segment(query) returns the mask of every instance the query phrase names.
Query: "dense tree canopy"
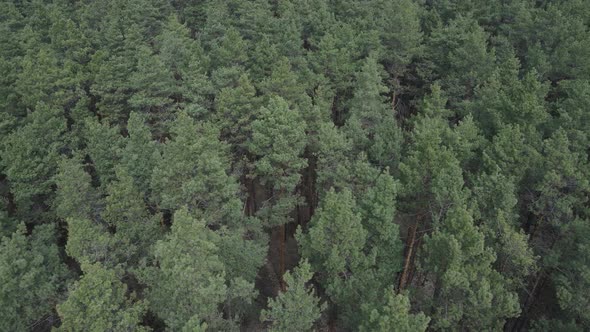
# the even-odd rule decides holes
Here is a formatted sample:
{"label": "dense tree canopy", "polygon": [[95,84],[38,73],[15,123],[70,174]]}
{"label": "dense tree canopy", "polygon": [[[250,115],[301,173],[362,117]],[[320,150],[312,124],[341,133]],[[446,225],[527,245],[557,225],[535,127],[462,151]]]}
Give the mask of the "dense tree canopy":
{"label": "dense tree canopy", "polygon": [[0,331],[462,331],[589,331],[590,323],[590,1],[578,0],[25,0],[0,2]]}

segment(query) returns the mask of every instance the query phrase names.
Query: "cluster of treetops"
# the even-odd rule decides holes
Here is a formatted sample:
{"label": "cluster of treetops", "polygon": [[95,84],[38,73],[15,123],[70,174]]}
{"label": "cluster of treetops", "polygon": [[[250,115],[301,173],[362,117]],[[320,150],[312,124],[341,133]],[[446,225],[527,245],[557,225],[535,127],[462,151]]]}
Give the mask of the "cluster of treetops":
{"label": "cluster of treetops", "polygon": [[590,0],[12,0],[0,5],[0,331],[328,331],[590,331]]}

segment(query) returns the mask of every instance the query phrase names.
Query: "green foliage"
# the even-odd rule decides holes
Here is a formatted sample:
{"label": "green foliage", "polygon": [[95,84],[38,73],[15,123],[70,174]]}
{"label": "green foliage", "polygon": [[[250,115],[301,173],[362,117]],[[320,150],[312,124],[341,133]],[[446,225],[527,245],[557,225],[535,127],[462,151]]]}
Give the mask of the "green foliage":
{"label": "green foliage", "polygon": [[[420,30],[420,26],[419,17],[421,10],[415,1],[403,0],[389,1],[378,0],[372,1],[371,10],[372,18],[366,21],[374,21],[375,27],[379,34],[384,50],[380,57],[390,75],[397,77],[401,76],[412,59],[421,53],[421,48],[422,34]],[[405,89],[398,82],[394,82],[394,89]]]}
{"label": "green foliage", "polygon": [[[383,307],[375,308],[370,311],[369,320],[365,322],[359,327],[359,331],[378,331],[382,332],[389,331],[393,326],[398,331],[404,332],[423,331],[427,330],[430,319],[422,313],[414,314],[409,314],[410,304],[408,298],[404,295],[399,294],[395,295],[392,291],[389,291],[386,297],[387,301]],[[364,310],[371,310],[365,307]]]}
{"label": "green foliage", "polygon": [[261,108],[259,116],[252,124],[252,140],[248,146],[251,153],[260,157],[256,160],[254,168],[255,174],[260,176],[263,183],[270,182],[274,190],[284,190],[291,193],[299,181],[299,171],[306,166],[306,161],[301,157],[305,144],[305,124],[297,111],[291,110],[284,99],[278,97],[270,100],[268,106]]}
{"label": "green foliage", "polygon": [[514,182],[518,183],[526,177],[532,168],[536,168],[540,159],[537,148],[540,144],[539,137],[534,136],[532,137],[525,134],[520,126],[507,125],[501,129],[497,135],[492,139],[492,143],[484,152],[484,162],[496,165],[506,176],[514,178]]}
{"label": "green foliage", "polygon": [[318,131],[318,150],[317,154],[318,162],[317,179],[318,185],[324,192],[333,187],[338,188],[347,187],[347,181],[350,177],[350,171],[348,168],[349,161],[348,156],[352,154],[353,145],[351,139],[347,137],[344,133],[331,123],[321,124]]}
{"label": "green foliage", "polygon": [[25,211],[31,208],[32,201],[40,198],[42,201],[52,194],[52,187],[57,169],[60,153],[67,144],[66,122],[61,111],[38,103],[37,109],[28,116],[24,124],[4,139],[2,143],[2,160],[3,172],[10,182],[11,189],[15,200]]}
{"label": "green foliage", "polygon": [[390,277],[400,271],[403,245],[400,239],[399,226],[393,222],[396,210],[395,202],[399,185],[391,176],[385,173],[380,173],[374,182],[366,191],[359,195],[358,206],[363,222],[363,226],[368,232],[366,247],[374,258],[374,268],[378,270],[378,273],[381,284],[385,287],[391,281]]}
{"label": "green foliage", "polygon": [[493,270],[491,265],[496,259],[494,252],[489,248],[485,246],[484,237],[480,230],[475,226],[468,210],[458,205],[450,209],[443,220],[437,224],[437,230],[425,240],[423,269],[435,275],[434,294],[432,309],[433,328],[442,330],[455,326],[470,329],[492,328],[499,329],[503,326],[505,319],[517,316],[520,310],[517,295],[506,288],[506,280],[497,271]]}
{"label": "green foliage", "polygon": [[[543,142],[543,150],[545,166],[546,168],[542,179],[535,189],[539,192],[539,197],[531,207],[536,214],[540,216],[541,221],[557,226],[573,219],[576,214],[575,207],[580,206],[588,200],[585,194],[590,188],[585,173],[587,163],[578,153],[573,152],[569,149],[570,143],[564,131],[560,129],[550,138]],[[568,195],[562,195],[565,191]]]}
{"label": "green foliage", "polygon": [[473,94],[473,89],[482,82],[489,77],[493,68],[494,54],[488,50],[487,43],[488,36],[473,18],[459,16],[450,22],[448,26],[433,31],[427,43],[427,59],[433,63],[430,81],[439,79],[443,89],[449,94],[451,103],[457,103]]}
{"label": "green foliage", "polygon": [[75,72],[75,68],[67,68],[72,64],[66,63],[61,65],[59,62],[60,55],[49,49],[43,47],[39,51],[31,50],[29,54],[26,54],[21,63],[22,69],[16,82],[15,90],[20,94],[22,103],[29,108],[36,107],[37,103],[42,103],[58,107],[64,105],[75,97],[81,76]]}
{"label": "green foliage", "polygon": [[590,81],[584,80],[569,80],[560,82],[559,89],[561,98],[554,104],[560,116],[554,121],[557,121],[556,127],[559,126],[567,130],[569,139],[579,142],[578,147],[587,146],[588,136],[589,120],[588,113],[584,111],[584,107],[590,100]]}
{"label": "green foliage", "polygon": [[254,119],[257,110],[260,106],[260,100],[256,95],[256,91],[250,80],[246,75],[241,75],[235,85],[223,88],[217,95],[215,103],[215,107],[218,113],[217,120],[221,129],[221,136],[233,145],[233,149],[242,149],[251,136],[251,123]]}
{"label": "green foliage", "polygon": [[579,322],[579,327],[588,328],[590,325],[590,317],[588,309],[590,307],[590,303],[585,295],[585,291],[590,285],[590,264],[588,252],[590,250],[590,246],[588,234],[590,233],[590,225],[587,220],[576,219],[565,227],[563,239],[557,244],[556,250],[545,258],[550,267],[555,269],[553,276],[553,282],[556,289],[556,294],[559,306],[565,313],[565,317],[568,317]]}
{"label": "green foliage", "polygon": [[262,310],[261,315],[261,321],[268,321],[272,322],[271,331],[310,331],[315,321],[320,317],[321,313],[326,307],[325,303],[320,304],[320,299],[316,297],[312,288],[305,285],[311,280],[313,273],[309,264],[305,259],[291,272],[287,272],[284,277],[285,282],[287,285],[287,290],[279,294],[276,299],[269,299],[268,310]]}
{"label": "green foliage", "polygon": [[[98,115],[104,120],[117,125],[122,124],[128,113],[128,101],[130,97],[131,87],[130,79],[137,66],[137,55],[139,47],[140,32],[137,25],[121,26],[126,20],[121,17],[122,12],[117,12],[118,8],[111,8],[111,3],[107,9],[117,13],[105,18],[96,18],[104,21],[99,24],[102,36],[96,38],[104,39],[102,47],[93,54],[88,65],[88,69],[94,81],[89,91],[97,97],[96,106]],[[101,10],[97,8],[92,12],[91,6],[89,6],[90,15],[100,14]],[[101,5],[98,1],[96,5]]]}
{"label": "green foliage", "polygon": [[[439,219],[450,205],[465,200],[468,194],[463,187],[464,181],[460,164],[453,150],[454,146],[449,146],[450,140],[445,139],[447,135],[452,136],[453,134],[447,124],[441,118],[420,118],[412,134],[412,143],[409,148],[408,155],[400,165],[403,187],[409,197],[421,197],[422,199],[415,202],[410,201],[410,204],[417,205],[421,208],[427,208],[433,219]],[[460,143],[469,144],[468,142],[459,141]]]}
{"label": "green foliage", "polygon": [[0,201],[0,236],[7,236],[11,234],[15,231],[18,224],[9,214],[6,210],[6,202],[4,201]]}
{"label": "green foliage", "polygon": [[375,291],[366,285],[373,285],[371,271],[366,269],[370,258],[365,256],[363,251],[367,238],[367,232],[363,227],[360,214],[355,212],[355,203],[350,191],[346,189],[341,192],[335,192],[332,188],[323,199],[320,206],[315,213],[310,223],[308,232],[304,234],[298,231],[297,235],[302,256],[309,261],[313,269],[318,272],[318,278],[321,284],[326,290],[332,301],[343,311],[348,324],[360,318],[354,314],[356,308],[364,301],[371,301],[370,297],[358,298],[355,289],[361,289],[365,291]]}
{"label": "green foliage", "polygon": [[125,258],[125,263],[129,265],[133,265],[138,263],[150,249],[153,244],[161,236],[160,223],[162,219],[162,214],[151,215],[148,211],[141,193],[135,186],[132,179],[124,169],[116,169],[117,180],[112,182],[106,189],[105,207],[101,215],[103,220],[107,222],[110,228],[115,229],[114,240],[126,245],[120,248],[114,248],[117,254]]}
{"label": "green foliage", "polygon": [[219,232],[220,238],[217,244],[219,248],[219,254],[226,267],[226,280],[238,280],[243,284],[253,283],[258,276],[259,270],[264,263],[268,248],[267,243],[269,238],[262,231],[262,226],[259,220],[255,218],[246,218],[240,226],[229,228],[222,228]]}
{"label": "green foliage", "polygon": [[548,120],[549,115],[544,107],[544,98],[547,93],[547,86],[536,79],[536,72],[531,72],[519,80],[519,64],[517,59],[510,57],[505,63],[501,63],[487,82],[476,91],[478,97],[471,107],[473,114],[488,135],[493,135],[508,124],[524,126],[531,126],[539,128]]}
{"label": "green foliage", "polygon": [[207,324],[203,322],[195,315],[183,326],[181,331],[184,332],[205,332],[207,329]]}
{"label": "green foliage", "polygon": [[115,167],[120,161],[122,150],[123,140],[117,127],[104,123],[100,123],[94,119],[88,119],[86,122],[86,151],[92,162],[102,186],[105,186],[115,178]]}
{"label": "green foliage", "polygon": [[135,92],[129,100],[130,106],[139,112],[146,114],[156,136],[161,136],[167,133],[166,122],[173,119],[177,110],[192,107],[205,106],[205,98],[210,89],[205,73],[207,68],[202,65],[207,61],[199,56],[203,53],[198,44],[189,37],[189,33],[185,26],[179,24],[174,16],[171,16],[161,34],[156,38],[157,48],[156,53],[149,47],[145,46],[138,49],[137,62],[137,69],[129,79],[131,85]]}
{"label": "green foliage", "polygon": [[156,202],[161,208],[174,210],[185,205],[192,211],[202,211],[207,217],[207,223],[236,223],[239,218],[238,214],[241,208],[241,203],[237,195],[238,187],[234,178],[228,173],[229,163],[227,154],[228,148],[224,142],[219,141],[217,129],[209,124],[198,124],[185,113],[180,113],[175,121],[171,124],[172,139],[162,147],[162,154],[158,159],[152,174],[151,187]]}
{"label": "green foliage", "polygon": [[0,23],[0,42],[3,46],[0,52],[0,108],[4,110],[6,114],[20,113],[23,110],[17,106],[19,103],[19,95],[16,89],[16,82],[18,78],[20,57],[23,52],[21,32],[24,25],[22,14],[14,3],[6,2],[1,5],[2,17],[2,23]]}
{"label": "green foliage", "polygon": [[260,109],[258,117],[251,125],[253,135],[247,145],[248,150],[255,160],[253,166],[252,175],[270,190],[272,197],[263,205],[258,214],[270,227],[286,223],[289,219],[288,215],[297,203],[297,196],[294,192],[297,185],[300,181],[302,169],[307,166],[307,161],[302,156],[306,144],[305,129],[305,124],[298,111],[290,109],[287,101],[280,97],[272,97],[267,106]]}
{"label": "green foliage", "polygon": [[531,331],[539,332],[550,331],[579,332],[584,330],[576,324],[575,321],[564,322],[559,320],[552,320],[542,319],[532,323]]}
{"label": "green foliage", "polygon": [[130,115],[127,125],[128,136],[125,139],[125,145],[122,152],[121,160],[121,164],[132,178],[135,185],[144,194],[148,192],[151,178],[151,173],[155,166],[158,159],[158,148],[145,121],[145,117],[133,111]]}
{"label": "green foliage", "polygon": [[146,310],[145,302],[133,300],[134,294],[127,296],[127,286],[120,281],[115,272],[104,267],[99,264],[82,264],[83,276],[71,288],[67,300],[56,307],[60,316],[62,324],[56,331],[148,331],[149,329],[139,325]]}
{"label": "green foliage", "polygon": [[174,216],[174,221],[171,232],[165,239],[157,242],[154,251],[156,266],[148,267],[144,273],[143,279],[149,287],[147,297],[150,302],[150,308],[165,321],[170,329],[180,329],[195,315],[206,321],[208,326],[212,328],[224,326],[232,322],[224,322],[217,309],[219,305],[225,302],[231,294],[228,286],[225,282],[225,267],[216,244],[219,240],[219,235],[207,228],[204,221],[200,221],[192,217],[186,208],[177,211]]}
{"label": "green foliage", "polygon": [[59,250],[56,241],[55,227],[49,224],[36,226],[31,235],[27,236],[24,224],[20,224],[15,232],[9,237],[3,237],[0,246],[0,279],[2,283],[2,291],[0,295],[0,302],[3,309],[0,317],[5,328],[16,331],[26,330],[36,325],[45,318],[53,315],[52,310],[56,303],[61,300],[69,275],[67,268],[61,260]]}
{"label": "green foliage", "polygon": [[[127,248],[130,243],[121,243],[111,234],[105,225],[86,218],[67,218],[68,233],[68,240],[66,246],[66,253],[80,263],[88,263],[93,264],[99,262],[108,267],[111,268],[127,260],[126,254],[128,254]],[[123,257],[117,257],[116,247],[123,249]]]}
{"label": "green foliage", "polygon": [[588,53],[588,45],[587,41],[590,35],[585,25],[588,21],[587,17],[587,5],[575,1],[571,3],[563,2],[541,6],[537,8],[527,8],[523,6],[516,11],[514,28],[510,31],[521,31],[509,36],[513,43],[520,46],[517,50],[530,62],[529,66],[534,66],[544,62],[544,73],[546,77],[553,81],[564,79],[588,78],[589,63],[583,54]]}
{"label": "green foliage", "polygon": [[[357,152],[370,150],[371,146],[371,138],[377,136],[377,128],[381,128],[380,123],[384,122],[396,129],[395,121],[387,121],[386,119],[393,117],[393,111],[391,107],[386,104],[386,98],[381,95],[389,91],[383,84],[381,76],[382,67],[378,64],[375,59],[370,57],[366,60],[361,69],[356,76],[356,83],[354,95],[349,104],[350,110],[350,118],[347,120],[345,130],[354,142]],[[388,141],[389,145],[396,143]],[[400,138],[400,134],[393,138]]]}
{"label": "green foliage", "polygon": [[57,189],[54,203],[57,216],[63,219],[70,218],[89,218],[95,215],[101,202],[95,190],[91,185],[91,178],[89,174],[84,171],[81,161],[77,158],[64,158],[59,163],[59,171],[55,178]]}
{"label": "green foliage", "polygon": [[362,250],[366,240],[366,232],[362,226],[360,214],[354,212],[355,203],[349,190],[337,193],[332,189],[325,197],[320,208],[316,212],[310,224],[308,234],[298,236],[301,246],[302,256],[308,259],[315,271],[320,271],[320,276],[328,288],[341,273],[347,274],[355,260],[361,259]]}
{"label": "green foliage", "polygon": [[[377,330],[589,330],[587,261],[590,131],[590,2],[582,0],[315,0],[133,0],[33,1],[4,1],[0,6],[0,231],[2,235],[3,326],[10,330],[120,331],[124,330],[225,331],[270,328],[276,330],[344,329]],[[67,295],[68,266],[80,279]],[[284,276],[290,288],[278,289]]]}
{"label": "green foliage", "polygon": [[[310,60],[310,65],[314,72],[323,76],[333,90],[340,94],[351,88],[356,66],[353,60],[356,54],[351,54],[356,51],[353,43],[355,38],[354,33],[350,26],[342,24],[337,31],[335,28],[327,30],[325,35],[321,37],[317,43],[317,52],[314,52]],[[340,111],[343,106],[341,101],[337,106]]]}
{"label": "green foliage", "polygon": [[[290,107],[298,110],[302,110],[309,106],[310,101],[306,94],[305,90],[306,86],[304,82],[301,82],[299,77],[293,70],[288,58],[284,57],[280,57],[276,62],[270,70],[271,71],[267,78],[265,78],[261,84],[261,89],[265,96],[272,98],[275,97],[280,97],[287,101]],[[272,99],[269,103],[273,103]]]}
{"label": "green foliage", "polygon": [[525,282],[524,278],[535,272],[537,260],[528,241],[529,237],[519,226],[516,208],[518,201],[516,194],[516,185],[512,180],[499,172],[499,168],[498,166],[492,174],[483,173],[475,181],[473,188],[473,198],[477,209],[474,213],[474,218],[481,220],[482,231],[486,238],[486,244],[492,247],[497,254],[496,266],[500,267],[499,271],[518,286]]}

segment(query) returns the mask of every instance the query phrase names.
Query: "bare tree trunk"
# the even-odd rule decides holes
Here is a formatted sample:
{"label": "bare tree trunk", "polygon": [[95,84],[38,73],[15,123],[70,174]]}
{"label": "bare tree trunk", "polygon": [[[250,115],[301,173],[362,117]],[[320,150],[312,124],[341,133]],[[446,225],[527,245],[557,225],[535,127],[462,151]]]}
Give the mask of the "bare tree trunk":
{"label": "bare tree trunk", "polygon": [[285,228],[286,228],[284,223],[280,227],[280,245],[279,252],[280,250],[279,265],[280,289],[284,292],[286,290],[286,286],[284,281],[285,265],[285,239],[286,233]]}
{"label": "bare tree trunk", "polygon": [[304,173],[304,179],[303,183],[304,193],[306,198],[307,208],[307,214],[304,219],[301,223],[302,228],[306,228],[307,224],[313,216],[317,205],[316,190],[315,186],[316,178],[316,168],[317,162],[315,156],[309,151],[308,147],[305,152],[306,158],[308,162],[308,165]]}
{"label": "bare tree trunk", "polygon": [[523,329],[527,323],[529,318],[528,316],[530,312],[532,306],[536,297],[536,294],[538,290],[543,283],[544,277],[544,272],[545,271],[541,270],[536,277],[531,290],[524,304],[521,316],[516,320],[513,325],[506,330],[519,331]]}
{"label": "bare tree trunk", "polygon": [[248,194],[247,201],[247,210],[246,214],[249,216],[253,216],[254,215],[256,211],[256,207],[255,200],[256,199],[255,190],[254,179],[246,179],[247,189]]}
{"label": "bare tree trunk", "polygon": [[410,226],[406,247],[406,251],[402,273],[399,282],[398,288],[398,292],[401,292],[406,286],[409,280],[408,276],[410,272],[412,259],[414,252],[414,248],[416,241],[416,237],[417,229],[422,218],[419,216],[414,224]]}
{"label": "bare tree trunk", "polygon": [[280,288],[280,282],[278,277],[269,259],[268,261],[268,258],[264,266],[267,275],[271,285],[273,294],[274,296],[278,295]]}

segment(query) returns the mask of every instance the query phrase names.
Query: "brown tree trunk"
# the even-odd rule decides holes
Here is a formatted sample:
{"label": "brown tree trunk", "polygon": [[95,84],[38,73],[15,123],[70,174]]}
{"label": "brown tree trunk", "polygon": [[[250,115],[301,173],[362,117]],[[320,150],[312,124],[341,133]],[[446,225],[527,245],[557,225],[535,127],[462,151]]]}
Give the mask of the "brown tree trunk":
{"label": "brown tree trunk", "polygon": [[309,166],[308,189],[308,193],[310,208],[309,206],[310,212],[310,219],[314,213],[317,206],[317,195],[315,186],[316,182],[316,164],[317,162],[315,156],[308,159],[310,164]]}
{"label": "brown tree trunk", "polygon": [[523,306],[522,313],[520,317],[511,325],[513,326],[507,326],[506,330],[514,331],[518,331],[523,330],[527,323],[529,319],[529,314],[532,306],[536,297],[537,292],[540,288],[544,282],[544,272],[545,271],[541,270],[536,277],[528,296]]}
{"label": "brown tree trunk", "polygon": [[305,198],[307,205],[307,213],[301,221],[300,225],[305,229],[309,221],[313,216],[317,204],[315,182],[316,184],[316,159],[311,151],[307,148],[305,152],[305,157],[308,161],[308,165],[304,172],[304,178],[302,182],[302,187]]}
{"label": "brown tree trunk", "polygon": [[[515,320],[509,323],[512,324],[507,325],[505,330],[510,331],[520,331],[524,329],[528,323],[531,310],[540,292],[543,288],[544,284],[550,276],[550,272],[546,271],[544,267],[541,267],[534,279],[534,281],[531,280],[532,287],[529,287],[530,291],[526,291],[528,295],[523,305],[522,314]],[[529,228],[530,235],[529,236],[529,242],[534,244],[536,236],[542,236],[543,230],[541,223],[545,215],[541,215],[536,222],[532,223]],[[551,251],[554,246],[560,238],[559,236],[555,236],[550,241],[549,246],[544,250]]]}
{"label": "brown tree trunk", "polygon": [[400,278],[398,288],[398,292],[401,292],[406,286],[409,280],[408,276],[410,272],[412,259],[414,253],[414,249],[416,241],[416,236],[417,230],[420,222],[421,217],[419,216],[414,224],[410,226],[408,237],[406,245],[406,252],[405,256],[403,269]]}
{"label": "brown tree trunk", "polygon": [[280,245],[279,252],[280,250],[279,265],[280,287],[283,292],[286,290],[286,286],[284,281],[285,265],[285,238],[286,234],[285,227],[285,223],[280,226]]}
{"label": "brown tree trunk", "polygon": [[246,215],[248,216],[252,216],[254,215],[256,211],[256,207],[255,200],[256,199],[255,190],[254,179],[246,179],[247,190],[248,194],[247,201],[247,208]]}
{"label": "brown tree trunk", "polygon": [[279,294],[280,286],[281,283],[270,261],[271,260],[267,260],[264,266],[265,271],[266,269],[266,274],[268,275],[268,279],[272,290],[273,296],[275,296]]}
{"label": "brown tree trunk", "polygon": [[391,102],[392,108],[392,113],[395,118],[396,112],[396,98],[397,96],[395,91],[393,91],[392,94],[392,104]]}

